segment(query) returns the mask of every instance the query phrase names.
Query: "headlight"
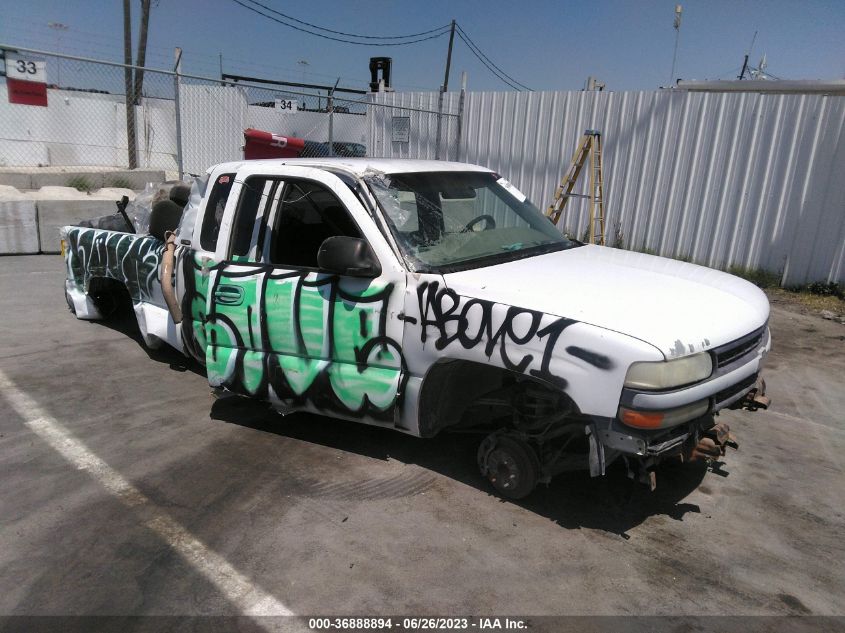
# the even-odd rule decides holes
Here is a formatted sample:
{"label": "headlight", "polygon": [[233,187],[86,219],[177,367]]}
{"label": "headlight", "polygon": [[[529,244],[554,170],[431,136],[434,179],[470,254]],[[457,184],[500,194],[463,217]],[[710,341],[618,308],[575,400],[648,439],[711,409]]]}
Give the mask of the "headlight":
{"label": "headlight", "polygon": [[648,362],[636,362],[631,365],[626,375],[625,386],[638,389],[651,390],[667,389],[700,381],[709,377],[713,370],[711,354],[705,352],[669,361]]}

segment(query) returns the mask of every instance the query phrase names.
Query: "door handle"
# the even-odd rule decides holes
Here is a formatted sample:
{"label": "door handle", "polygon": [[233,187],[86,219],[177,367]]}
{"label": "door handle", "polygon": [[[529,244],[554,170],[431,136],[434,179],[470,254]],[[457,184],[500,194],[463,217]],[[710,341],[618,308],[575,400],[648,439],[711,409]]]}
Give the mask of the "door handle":
{"label": "door handle", "polygon": [[215,302],[224,305],[238,306],[242,304],[244,299],[244,290],[241,286],[225,285],[219,285],[214,292],[214,298]]}

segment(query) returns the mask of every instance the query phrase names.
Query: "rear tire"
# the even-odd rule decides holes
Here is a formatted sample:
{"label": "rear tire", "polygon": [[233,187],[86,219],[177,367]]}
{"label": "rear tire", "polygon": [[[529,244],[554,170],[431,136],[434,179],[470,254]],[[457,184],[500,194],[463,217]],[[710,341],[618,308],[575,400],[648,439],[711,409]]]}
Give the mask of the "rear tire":
{"label": "rear tire", "polygon": [[481,473],[493,486],[500,495],[512,499],[522,499],[533,491],[539,480],[539,463],[535,452],[528,443],[514,436],[495,433],[487,437],[481,444],[478,451],[478,463]]}

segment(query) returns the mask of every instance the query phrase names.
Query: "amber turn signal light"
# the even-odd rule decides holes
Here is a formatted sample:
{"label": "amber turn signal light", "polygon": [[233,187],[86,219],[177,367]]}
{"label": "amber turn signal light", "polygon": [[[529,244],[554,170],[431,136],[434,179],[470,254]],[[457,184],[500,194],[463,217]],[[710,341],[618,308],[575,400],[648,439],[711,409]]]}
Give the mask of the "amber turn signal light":
{"label": "amber turn signal light", "polygon": [[624,408],[621,408],[621,418],[624,424],[637,428],[650,429],[660,428],[664,418],[663,412],[649,412],[637,411]]}

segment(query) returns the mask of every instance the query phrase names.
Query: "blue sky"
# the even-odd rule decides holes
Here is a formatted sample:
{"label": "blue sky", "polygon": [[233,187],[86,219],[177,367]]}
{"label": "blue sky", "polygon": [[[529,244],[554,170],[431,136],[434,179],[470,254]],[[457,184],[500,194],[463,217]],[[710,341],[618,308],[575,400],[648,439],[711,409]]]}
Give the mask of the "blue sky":
{"label": "blue sky", "polygon": [[[394,35],[424,31],[456,19],[481,50],[510,76],[536,90],[580,89],[589,74],[598,77],[611,90],[653,89],[668,82],[675,34],[672,25],[675,1],[576,0],[555,2],[550,0],[488,1],[311,0],[304,1],[261,0],[264,4],[305,21],[336,30],[371,35]],[[442,83],[448,36],[400,47],[353,46],[314,37],[266,20],[229,0],[155,0],[150,26],[148,66],[170,67],[175,45],[185,49],[185,71],[217,77],[221,52],[225,71],[292,81],[331,83],[340,75],[342,86],[363,87],[368,80],[368,59],[374,55],[392,56],[394,83],[398,90],[435,89]],[[765,1],[681,0],[684,9],[676,76],[686,79],[730,78],[736,75],[754,32],[758,32],[750,60],[755,64],[765,52],[770,73],[786,79],[845,78],[845,0],[777,0]],[[5,7],[0,25],[0,42],[113,60],[122,59],[122,3],[118,0],[29,0],[25,2],[0,0]],[[461,70],[468,72],[470,90],[510,90],[472,55],[465,44],[456,38],[450,86],[457,89]],[[47,26],[49,22],[61,22],[69,27],[60,33]],[[132,0],[133,18],[137,30],[140,2]]]}

